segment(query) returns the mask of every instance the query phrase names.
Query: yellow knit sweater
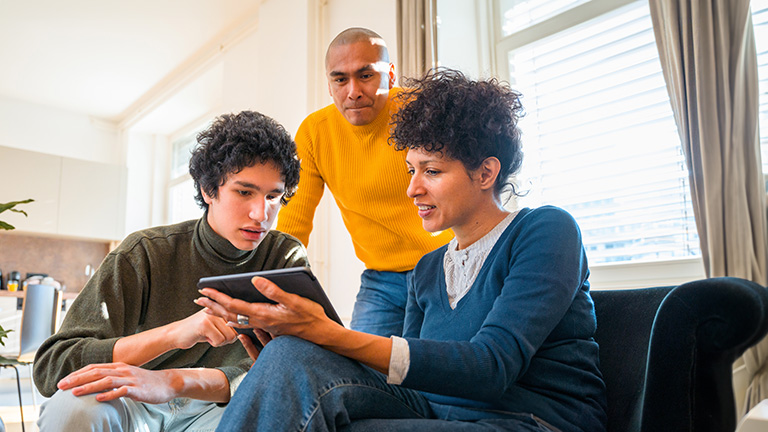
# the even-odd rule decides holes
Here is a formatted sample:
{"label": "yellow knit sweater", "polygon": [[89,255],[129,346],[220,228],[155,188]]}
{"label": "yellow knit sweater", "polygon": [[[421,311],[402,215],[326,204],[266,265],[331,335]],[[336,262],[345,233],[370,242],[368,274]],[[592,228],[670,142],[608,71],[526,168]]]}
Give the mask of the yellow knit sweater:
{"label": "yellow knit sweater", "polygon": [[447,243],[454,236],[451,231],[431,233],[424,230],[416,208],[406,192],[410,180],[405,163],[406,151],[396,151],[387,142],[391,112],[396,108],[392,100],[399,90],[393,89],[384,109],[370,125],[352,126],[332,104],[309,115],[300,126],[295,138],[302,169],[297,193],[279,214],[278,230],[291,234],[307,245],[312,228],[315,210],[321,198],[326,184],[332,193],[352,239],[357,257],[370,269],[381,271],[404,271],[412,269],[423,255]]}

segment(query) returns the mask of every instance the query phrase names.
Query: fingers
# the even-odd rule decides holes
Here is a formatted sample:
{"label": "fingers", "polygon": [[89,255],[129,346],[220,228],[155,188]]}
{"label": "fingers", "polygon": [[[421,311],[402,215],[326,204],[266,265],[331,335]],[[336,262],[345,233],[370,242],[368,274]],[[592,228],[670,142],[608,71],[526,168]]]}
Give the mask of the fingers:
{"label": "fingers", "polygon": [[106,390],[111,390],[132,383],[134,378],[131,372],[131,367],[122,363],[112,363],[108,364],[96,364],[88,366],[67,376],[58,383],[57,387],[62,390],[72,390],[72,394],[76,396],[102,392]]}
{"label": "fingers", "polygon": [[288,305],[292,304],[295,298],[301,298],[300,296],[286,292],[280,288],[270,280],[256,276],[252,278],[251,282],[257,290],[261,292],[267,298],[281,304]]}
{"label": "fingers", "polygon": [[117,369],[126,366],[124,363],[109,363],[105,364],[92,364],[71,373],[57,383],[57,387],[63,390],[65,390],[91,382],[95,381],[109,374],[118,374]]}
{"label": "fingers", "polygon": [[237,337],[237,332],[222,319],[218,317],[209,317],[211,323],[213,328],[205,330],[206,342],[215,347],[226,345],[234,342]]}
{"label": "fingers", "polygon": [[243,334],[238,335],[238,339],[241,343],[245,349],[251,359],[255,362],[259,355],[260,351],[251,340],[249,337]]}
{"label": "fingers", "polygon": [[198,291],[205,296],[195,300],[196,304],[208,308],[213,315],[219,316],[227,321],[236,322],[236,314],[250,315],[250,309],[254,304],[239,299],[235,299],[214,289],[208,288],[204,288]]}
{"label": "fingers", "polygon": [[264,346],[273,339],[271,335],[267,332],[261,329],[255,327],[254,332],[261,343],[263,347]]}

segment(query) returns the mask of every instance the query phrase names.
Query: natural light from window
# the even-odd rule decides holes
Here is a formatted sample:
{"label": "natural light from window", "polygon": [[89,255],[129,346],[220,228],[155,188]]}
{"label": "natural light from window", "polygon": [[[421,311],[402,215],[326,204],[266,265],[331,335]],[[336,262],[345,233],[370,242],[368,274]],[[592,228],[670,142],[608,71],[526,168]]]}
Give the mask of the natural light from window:
{"label": "natural light from window", "polygon": [[688,176],[659,61],[647,1],[639,1],[585,20],[580,24],[552,32],[531,43],[508,50],[510,83],[524,95],[522,101],[527,113],[520,124],[524,137],[525,162],[520,185],[531,192],[520,203],[530,206],[552,204],[564,208],[576,218],[581,228],[590,263],[647,262],[700,256],[699,242],[691,204]]}

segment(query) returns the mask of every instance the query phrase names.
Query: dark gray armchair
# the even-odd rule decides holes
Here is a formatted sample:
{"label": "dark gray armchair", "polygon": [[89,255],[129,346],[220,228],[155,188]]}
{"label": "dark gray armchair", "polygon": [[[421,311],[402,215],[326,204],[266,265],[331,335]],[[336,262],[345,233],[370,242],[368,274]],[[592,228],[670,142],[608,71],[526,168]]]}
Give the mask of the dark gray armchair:
{"label": "dark gray armchair", "polygon": [[737,422],[732,384],[732,363],[748,348],[763,338],[768,331],[768,290],[757,284],[738,278],[723,277],[696,281],[677,286],[626,290],[593,291],[598,325],[596,339],[600,346],[600,360],[608,394],[608,432],[734,432]]}
{"label": "dark gray armchair", "polygon": [[[732,382],[732,363],[748,348],[768,334],[768,289],[744,279],[726,277],[694,281],[675,287],[658,287],[638,289],[593,291],[597,320],[596,339],[600,347],[600,365],[607,388],[608,410],[608,432],[734,432],[737,423]],[[394,430],[391,425],[376,419],[352,421],[346,431],[373,431]]]}

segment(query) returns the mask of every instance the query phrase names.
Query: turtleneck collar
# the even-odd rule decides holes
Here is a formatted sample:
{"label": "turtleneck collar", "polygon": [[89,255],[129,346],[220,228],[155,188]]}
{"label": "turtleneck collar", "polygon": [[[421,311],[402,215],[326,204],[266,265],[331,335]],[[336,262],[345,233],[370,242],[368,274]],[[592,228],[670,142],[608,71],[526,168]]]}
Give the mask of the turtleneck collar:
{"label": "turtleneck collar", "polygon": [[219,262],[223,261],[229,263],[236,264],[247,261],[255,254],[256,250],[240,250],[233,245],[226,239],[222,237],[214,231],[207,221],[207,211],[198,222],[196,229],[197,233],[196,237],[199,238],[199,243],[201,248],[200,252],[206,258],[210,257]]}

